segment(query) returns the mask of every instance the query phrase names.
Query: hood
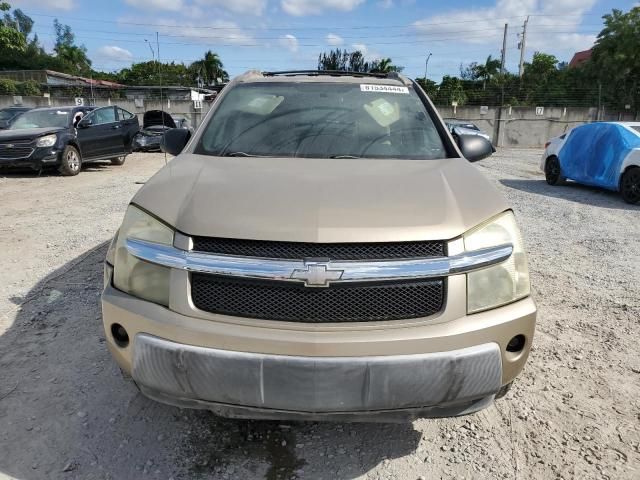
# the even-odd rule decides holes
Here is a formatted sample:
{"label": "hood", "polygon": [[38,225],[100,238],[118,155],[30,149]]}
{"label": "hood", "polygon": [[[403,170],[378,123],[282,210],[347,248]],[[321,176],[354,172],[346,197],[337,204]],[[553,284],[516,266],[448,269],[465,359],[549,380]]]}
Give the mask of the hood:
{"label": "hood", "polygon": [[132,201],[187,235],[282,241],[318,242],[364,242],[451,239],[508,208],[503,198],[473,165],[461,158],[423,161],[409,160],[262,158],[233,157],[225,158],[185,154],[171,161],[144,185]]}
{"label": "hood", "polygon": [[9,129],[0,131],[0,142],[15,140],[25,140],[34,139],[41,136],[52,133],[57,133],[66,129],[62,127],[46,127],[42,128],[18,129],[13,130]]}
{"label": "hood", "polygon": [[163,125],[169,128],[176,128],[176,124],[171,115],[166,112],[159,110],[150,110],[145,112],[143,116],[143,128],[147,128],[153,126],[161,126]]}

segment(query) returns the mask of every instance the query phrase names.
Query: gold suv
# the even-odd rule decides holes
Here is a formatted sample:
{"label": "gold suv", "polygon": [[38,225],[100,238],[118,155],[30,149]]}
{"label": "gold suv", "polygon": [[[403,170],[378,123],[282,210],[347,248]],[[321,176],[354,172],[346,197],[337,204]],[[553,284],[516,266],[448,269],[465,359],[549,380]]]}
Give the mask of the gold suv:
{"label": "gold suv", "polygon": [[492,154],[491,143],[476,135],[451,136],[430,100],[416,83],[398,74],[369,75],[340,72],[249,72],[235,79],[223,90],[195,134],[181,128],[166,132],[162,148],[177,156],[142,187],[132,201],[107,254],[102,302],[107,344],[117,362],[146,396],[168,404],[207,409],[228,417],[386,421],[463,414],[480,410],[505,393],[526,362],[534,332],[536,308],[531,297],[526,255],[514,216],[502,197],[471,163]]}

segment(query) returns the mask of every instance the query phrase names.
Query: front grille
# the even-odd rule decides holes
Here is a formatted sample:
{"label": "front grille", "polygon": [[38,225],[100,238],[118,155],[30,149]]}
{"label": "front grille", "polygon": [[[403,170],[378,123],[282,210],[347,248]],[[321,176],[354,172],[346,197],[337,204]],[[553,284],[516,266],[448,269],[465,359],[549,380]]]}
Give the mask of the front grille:
{"label": "front grille", "polygon": [[379,284],[340,284],[325,288],[312,288],[275,281],[248,281],[195,273],[191,277],[192,300],[196,308],[212,313],[260,319],[310,323],[363,322],[408,319],[433,315],[442,309],[445,299],[444,279],[394,282]]}
{"label": "front grille", "polygon": [[327,258],[334,260],[382,260],[440,256],[446,255],[445,245],[444,241],[385,242],[369,243],[316,243],[251,240],[205,237],[193,237],[194,251],[249,257],[288,259]]}
{"label": "front grille", "polygon": [[9,148],[7,144],[0,144],[0,159],[17,159],[26,158],[30,156],[33,152],[33,148],[26,146],[19,146],[16,141],[15,145]]}

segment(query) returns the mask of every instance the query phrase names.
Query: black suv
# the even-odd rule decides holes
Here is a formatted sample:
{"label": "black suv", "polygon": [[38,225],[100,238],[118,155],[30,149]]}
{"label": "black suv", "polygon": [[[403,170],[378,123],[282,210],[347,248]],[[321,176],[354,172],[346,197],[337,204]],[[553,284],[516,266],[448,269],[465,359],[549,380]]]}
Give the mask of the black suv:
{"label": "black suv", "polygon": [[122,165],[127,154],[131,152],[132,138],[139,129],[137,116],[116,106],[100,107],[58,107],[33,109],[23,114],[11,124],[9,129],[0,132],[0,166],[27,166],[39,171],[47,167],[56,166],[61,174],[69,176],[79,174],[83,163],[109,159],[114,165]]}

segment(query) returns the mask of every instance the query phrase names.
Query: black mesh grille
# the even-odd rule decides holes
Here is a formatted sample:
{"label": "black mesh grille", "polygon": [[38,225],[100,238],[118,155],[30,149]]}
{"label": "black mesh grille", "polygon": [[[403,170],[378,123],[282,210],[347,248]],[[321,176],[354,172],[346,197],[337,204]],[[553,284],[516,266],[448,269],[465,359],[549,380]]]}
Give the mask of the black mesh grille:
{"label": "black mesh grille", "polygon": [[29,157],[33,151],[32,147],[14,146],[10,148],[5,144],[0,144],[0,158],[7,159],[17,159]]}
{"label": "black mesh grille", "polygon": [[228,239],[224,238],[200,237],[193,237],[195,251],[251,257],[290,259],[317,258],[328,258],[334,260],[345,260],[398,259],[422,257],[445,256],[445,245],[443,241],[389,242],[367,243],[315,243]]}
{"label": "black mesh grille", "polygon": [[442,309],[445,297],[444,281],[440,279],[367,285],[344,284],[332,286],[328,288],[312,288],[279,282],[246,281],[194,273],[192,277],[192,297],[195,307],[208,312],[228,315],[273,320],[314,323],[362,322],[407,319],[433,315]]}

